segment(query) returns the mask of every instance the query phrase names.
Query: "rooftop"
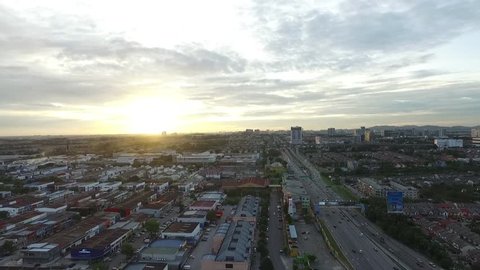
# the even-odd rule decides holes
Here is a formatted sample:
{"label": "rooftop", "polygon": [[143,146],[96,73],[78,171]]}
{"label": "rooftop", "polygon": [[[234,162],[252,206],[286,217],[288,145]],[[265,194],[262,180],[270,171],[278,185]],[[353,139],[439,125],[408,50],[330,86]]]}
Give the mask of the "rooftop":
{"label": "rooftop", "polygon": [[42,242],[43,243],[37,243],[31,244],[26,247],[26,251],[25,249],[22,249],[22,251],[39,252],[47,252],[59,246],[56,244],[54,244]]}
{"label": "rooftop", "polygon": [[178,218],[202,218],[206,217],[207,213],[207,211],[198,210],[200,211],[191,210],[193,211],[186,211],[181,214]]}
{"label": "rooftop", "polygon": [[249,259],[252,246],[252,242],[254,230],[254,225],[250,224],[250,222],[241,221],[231,224],[221,246],[215,261],[230,261],[241,262],[245,261]]}
{"label": "rooftop", "polygon": [[192,233],[199,225],[199,223],[197,222],[174,222],[164,230],[164,233]]}
{"label": "rooftop", "polygon": [[148,262],[150,263],[136,263],[130,264],[124,269],[127,270],[162,270],[166,269],[167,265],[166,263],[152,263]]}
{"label": "rooftop", "polygon": [[100,234],[91,238],[84,242],[78,247],[80,248],[87,248],[98,249],[103,250],[113,242],[129,232],[129,230],[123,229],[114,229],[110,230],[107,230]]}
{"label": "rooftop", "polygon": [[192,206],[189,207],[212,207],[214,206],[216,202],[214,201],[197,201],[190,205]]}

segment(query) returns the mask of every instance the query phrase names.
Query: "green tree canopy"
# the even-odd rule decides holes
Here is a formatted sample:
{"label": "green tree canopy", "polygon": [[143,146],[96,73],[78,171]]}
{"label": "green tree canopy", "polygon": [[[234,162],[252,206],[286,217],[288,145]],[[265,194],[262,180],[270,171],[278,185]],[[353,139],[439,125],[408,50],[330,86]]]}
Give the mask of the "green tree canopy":
{"label": "green tree canopy", "polygon": [[159,226],[160,226],[159,222],[153,219],[149,219],[151,220],[146,221],[144,225],[145,230],[152,236],[158,234],[159,230]]}
{"label": "green tree canopy", "polygon": [[134,254],[134,249],[132,245],[128,243],[126,243],[122,245],[121,250],[122,254],[126,255],[127,258],[131,258]]}
{"label": "green tree canopy", "polygon": [[207,217],[206,215],[207,220],[211,223],[216,221],[217,219],[216,212],[213,210],[211,210],[207,212]]}
{"label": "green tree canopy", "polygon": [[15,245],[12,241],[6,240],[8,241],[5,241],[1,248],[4,252],[4,253],[8,254],[12,254],[17,249]]}

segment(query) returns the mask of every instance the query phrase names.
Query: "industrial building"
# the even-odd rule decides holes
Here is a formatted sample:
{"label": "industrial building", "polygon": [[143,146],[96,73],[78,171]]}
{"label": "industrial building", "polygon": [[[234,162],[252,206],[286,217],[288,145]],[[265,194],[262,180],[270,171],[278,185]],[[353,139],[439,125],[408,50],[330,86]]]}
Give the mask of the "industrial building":
{"label": "industrial building", "polygon": [[182,222],[199,223],[202,228],[207,222],[207,211],[185,211],[185,212],[178,216],[176,220],[178,222]]}
{"label": "industrial building", "polygon": [[22,256],[24,263],[31,264],[46,264],[51,262],[60,257],[60,249],[57,244],[45,243],[34,243],[36,244],[31,244],[21,250]]}
{"label": "industrial building", "polygon": [[253,251],[253,244],[255,224],[247,221],[239,221],[237,222],[225,223],[219,226],[214,237],[214,244],[212,250],[218,253],[206,255],[202,258],[201,269],[204,270],[222,270],[226,269],[243,270],[248,270],[250,265],[250,258]]}
{"label": "industrial building", "polygon": [[368,197],[386,197],[386,192],[390,190],[390,188],[384,185],[379,184],[378,182],[373,179],[369,178],[359,178],[358,181],[357,186],[358,184],[358,190],[363,194]]}
{"label": "industrial building", "polygon": [[240,221],[244,221],[256,223],[256,220],[259,206],[260,198],[247,195],[249,196],[242,197],[232,218],[233,222]]}
{"label": "industrial building", "polygon": [[190,205],[189,208],[191,210],[201,210],[206,211],[215,210],[219,204],[219,202],[215,201],[196,201]]}
{"label": "industrial building", "polygon": [[168,264],[169,269],[179,269],[180,265],[184,264],[188,257],[188,249],[186,243],[186,241],[182,240],[164,239],[160,239],[162,240],[157,240],[151,243],[150,246],[141,251],[140,256],[140,262],[156,263],[161,262]]}
{"label": "industrial building", "polygon": [[175,222],[171,224],[162,232],[161,237],[165,239],[174,239],[185,240],[189,243],[195,244],[199,240],[201,231],[200,223],[194,222]]}
{"label": "industrial building", "polygon": [[418,195],[419,193],[417,188],[410,186],[405,186],[396,182],[391,181],[390,184],[392,188],[392,190],[397,191],[403,192],[403,196],[406,198],[414,200],[418,199]]}
{"label": "industrial building", "polygon": [[463,140],[461,139],[436,139],[435,138],[434,143],[439,149],[454,148],[462,148],[463,146]]}
{"label": "industrial building", "polygon": [[77,246],[71,249],[71,260],[87,260],[89,261],[103,258],[113,252],[119,250],[122,244],[128,237],[131,233],[131,230],[121,229],[112,229],[91,238]]}

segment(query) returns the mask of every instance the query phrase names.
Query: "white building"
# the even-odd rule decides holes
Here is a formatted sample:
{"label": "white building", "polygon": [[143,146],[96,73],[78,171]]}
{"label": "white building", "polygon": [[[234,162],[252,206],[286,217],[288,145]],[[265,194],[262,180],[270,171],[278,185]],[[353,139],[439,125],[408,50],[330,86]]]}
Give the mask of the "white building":
{"label": "white building", "polygon": [[435,138],[434,143],[437,147],[441,149],[450,148],[462,148],[463,146],[463,140],[461,139],[436,139]]}
{"label": "white building", "polygon": [[45,207],[36,208],[35,211],[42,213],[45,213],[49,215],[52,214],[65,212],[67,209],[67,205],[65,204],[66,205],[61,205]]}
{"label": "white building", "polygon": [[414,200],[418,199],[418,191],[415,187],[409,186],[405,186],[393,181],[389,183],[392,186],[393,190],[403,192],[405,198],[408,198]]}
{"label": "white building", "polygon": [[83,183],[78,183],[78,190],[82,192],[88,192],[97,189],[98,185],[99,187],[99,182],[85,182]]}
{"label": "white building", "polygon": [[179,222],[185,222],[196,223],[200,223],[201,227],[207,222],[207,211],[185,211],[184,213],[177,217],[176,221]]}
{"label": "white building", "polygon": [[217,160],[217,155],[209,152],[205,152],[203,153],[196,153],[188,155],[183,155],[179,154],[176,158],[177,163],[213,163]]}
{"label": "white building", "polygon": [[291,127],[291,134],[290,143],[293,144],[302,144],[303,142],[303,134],[302,127],[297,126],[295,127]]}

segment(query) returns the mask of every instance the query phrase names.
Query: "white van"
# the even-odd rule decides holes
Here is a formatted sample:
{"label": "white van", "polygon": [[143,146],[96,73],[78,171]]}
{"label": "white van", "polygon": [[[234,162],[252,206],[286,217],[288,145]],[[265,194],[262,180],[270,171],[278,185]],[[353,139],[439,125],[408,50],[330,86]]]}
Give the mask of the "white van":
{"label": "white van", "polygon": [[184,270],[188,270],[192,268],[191,267],[190,265],[184,265],[183,268]]}

